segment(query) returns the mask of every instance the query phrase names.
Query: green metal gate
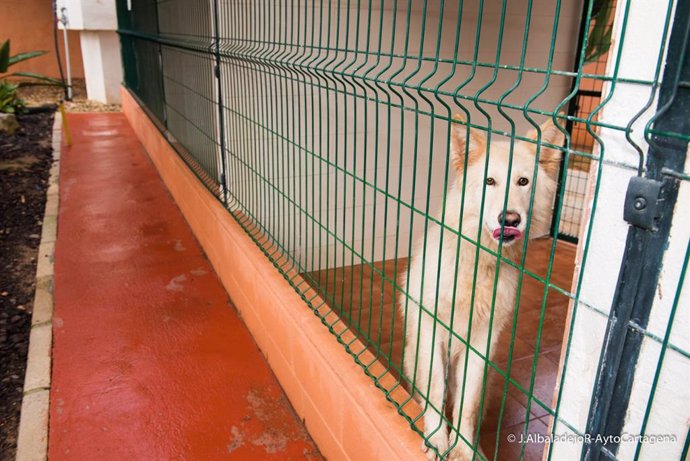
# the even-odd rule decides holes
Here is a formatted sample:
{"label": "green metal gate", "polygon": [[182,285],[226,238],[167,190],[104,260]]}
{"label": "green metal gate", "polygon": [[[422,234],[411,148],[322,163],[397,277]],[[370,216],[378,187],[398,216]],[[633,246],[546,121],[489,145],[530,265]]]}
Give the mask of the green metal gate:
{"label": "green metal gate", "polygon": [[[655,434],[661,420],[682,420],[690,405],[688,393],[678,393],[679,406],[659,416],[667,397],[656,389],[685,385],[690,377],[690,341],[684,333],[690,322],[681,307],[689,295],[685,275],[688,263],[687,206],[680,197],[689,190],[686,155],[690,134],[688,2],[669,0],[650,5],[621,0],[471,0],[333,0],[327,1],[117,0],[125,83],[190,167],[258,245],[331,332],[422,438],[430,457],[462,459],[570,459],[687,458],[690,437],[687,428]],[[585,111],[576,108],[591,91],[601,91]],[[578,245],[553,238],[549,235],[566,235]],[[590,72],[592,55],[602,66]],[[525,197],[524,208],[516,209],[520,193]]]}

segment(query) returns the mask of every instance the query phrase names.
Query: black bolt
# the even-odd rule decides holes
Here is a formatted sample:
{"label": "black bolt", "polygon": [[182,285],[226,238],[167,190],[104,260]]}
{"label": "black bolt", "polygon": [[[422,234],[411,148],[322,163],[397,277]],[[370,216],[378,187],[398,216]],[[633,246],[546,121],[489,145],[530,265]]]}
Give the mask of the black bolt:
{"label": "black bolt", "polygon": [[644,209],[645,208],[647,203],[645,198],[641,197],[637,197],[639,198],[636,198],[633,205],[635,209],[639,211]]}

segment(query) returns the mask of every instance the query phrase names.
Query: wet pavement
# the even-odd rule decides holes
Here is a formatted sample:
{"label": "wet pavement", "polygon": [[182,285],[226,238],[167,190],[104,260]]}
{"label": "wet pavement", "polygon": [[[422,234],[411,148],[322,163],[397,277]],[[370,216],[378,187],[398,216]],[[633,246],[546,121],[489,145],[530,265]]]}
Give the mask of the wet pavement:
{"label": "wet pavement", "polygon": [[49,456],[51,460],[114,460],[317,459],[321,458],[226,293],[184,219],[122,113],[69,114],[73,146],[63,146],[60,185],[60,208],[55,260],[55,296],[53,364],[50,415]]}

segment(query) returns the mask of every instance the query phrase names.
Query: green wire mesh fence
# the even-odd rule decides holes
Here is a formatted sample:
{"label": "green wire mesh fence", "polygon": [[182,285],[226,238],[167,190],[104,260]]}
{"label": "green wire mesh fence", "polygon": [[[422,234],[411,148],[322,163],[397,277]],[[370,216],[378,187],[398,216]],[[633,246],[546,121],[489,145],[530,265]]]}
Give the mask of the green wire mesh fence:
{"label": "green wire mesh fence", "polygon": [[[614,16],[615,2],[607,1],[593,2],[589,18],[585,17],[581,22],[577,48],[578,55],[575,60],[574,70],[578,69],[580,55],[584,54],[581,71],[586,74],[605,76],[611,41],[611,32]],[[561,209],[560,220],[558,224],[558,236],[569,241],[576,242],[584,212],[587,178],[591,163],[587,157],[575,155],[570,157],[567,168],[563,165],[566,178],[563,194],[557,193],[556,207]],[[604,81],[599,78],[583,78],[578,82],[574,82],[573,89],[575,93],[568,103],[568,113],[571,117],[566,123],[566,128],[571,136],[571,144],[576,149],[583,152],[594,152],[595,138],[588,132],[586,124],[577,120],[587,120],[600,103]],[[555,218],[552,224],[552,234],[555,229]],[[582,45],[586,37],[586,46]],[[585,15],[588,10],[582,10]]]}
{"label": "green wire mesh fence", "polygon": [[[563,429],[583,438],[586,428],[572,422],[562,406],[573,350],[577,350],[578,316],[592,315],[605,326],[610,305],[586,300],[588,249],[597,242],[596,212],[608,176],[643,174],[636,163],[614,155],[620,141],[636,156],[654,136],[687,145],[690,129],[656,131],[653,114],[662,91],[663,65],[671,47],[686,52],[688,43],[666,40],[676,19],[685,12],[671,1],[657,4],[660,30],[650,74],[636,75],[621,58],[634,30],[630,2],[609,0],[493,1],[334,0],[330,1],[117,0],[126,87],[133,92],[181,156],[303,298],[307,305],[423,438],[429,456],[487,459],[538,459],[546,449],[549,459],[559,459],[557,443],[545,439]],[[666,354],[688,359],[688,344],[670,333],[682,295],[688,258],[686,253],[678,281],[662,335],[631,319],[627,328],[654,342],[659,349],[640,433],[645,434]],[[644,96],[628,117],[605,117],[627,87]],[[688,182],[682,167],[673,169],[675,185]],[[683,90],[687,77],[680,70],[672,88]],[[608,459],[618,459],[610,445],[597,452]],[[525,439],[532,433],[543,436],[536,442]],[[580,443],[583,454],[592,444]],[[562,236],[580,246],[550,236]]]}

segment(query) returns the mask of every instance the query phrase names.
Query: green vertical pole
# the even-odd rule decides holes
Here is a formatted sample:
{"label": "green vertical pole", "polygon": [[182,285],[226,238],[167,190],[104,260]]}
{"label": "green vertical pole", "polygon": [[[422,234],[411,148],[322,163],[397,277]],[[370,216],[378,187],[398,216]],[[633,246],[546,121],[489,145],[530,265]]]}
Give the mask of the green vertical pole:
{"label": "green vertical pole", "polygon": [[215,59],[214,74],[217,82],[218,108],[218,123],[220,143],[220,147],[221,165],[222,169],[220,178],[222,198],[224,205],[228,206],[226,175],[227,170],[226,165],[226,151],[225,128],[223,101],[223,92],[221,74],[221,64],[219,34],[219,0],[214,0],[213,6],[214,50]]}

